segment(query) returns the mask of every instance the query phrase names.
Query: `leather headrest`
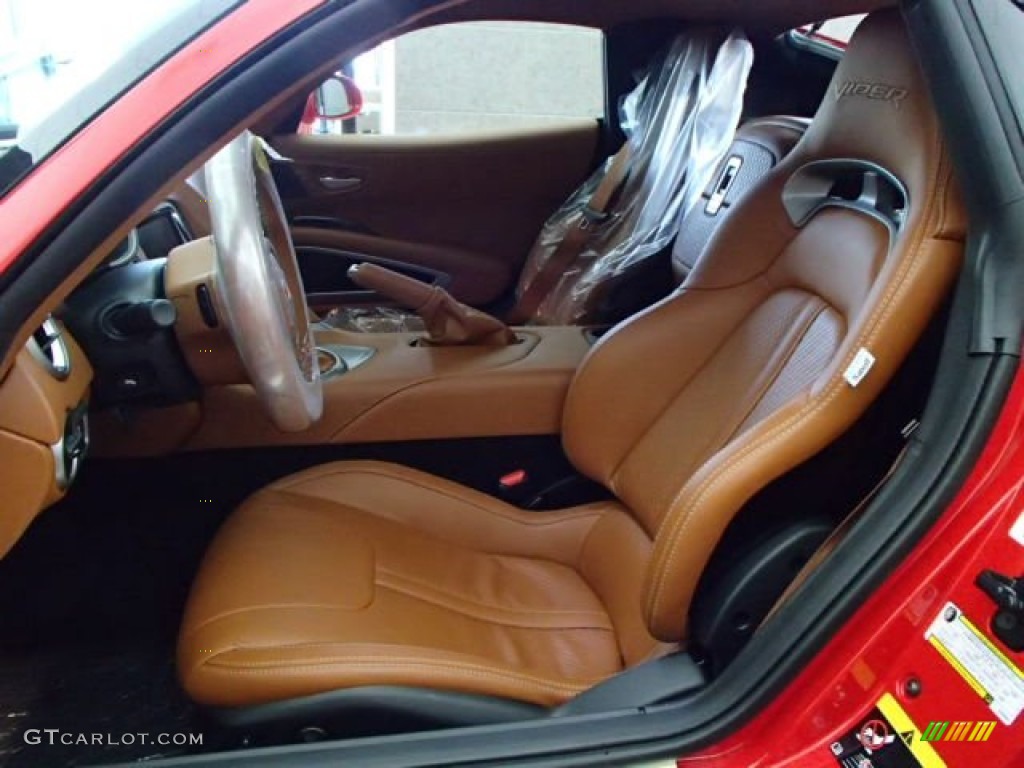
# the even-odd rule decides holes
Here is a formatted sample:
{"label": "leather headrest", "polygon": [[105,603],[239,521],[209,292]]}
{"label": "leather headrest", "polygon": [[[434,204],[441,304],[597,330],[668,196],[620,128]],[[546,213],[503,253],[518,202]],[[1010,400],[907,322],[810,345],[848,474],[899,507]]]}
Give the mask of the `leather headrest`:
{"label": "leather headrest", "polygon": [[937,120],[902,18],[897,10],[885,10],[868,15],[855,33],[800,149],[805,159],[821,157],[849,157],[873,161],[898,176],[912,193],[928,182],[930,169],[941,151]]}
{"label": "leather headrest", "polygon": [[[870,14],[859,26],[803,139],[751,195],[740,202],[730,216],[744,225],[723,224],[684,286],[688,288],[720,288],[748,280],[763,271],[793,237],[794,231],[788,212],[783,209],[783,187],[805,166],[816,161],[851,160],[873,162],[898,179],[907,194],[906,218],[899,237],[961,239],[966,229],[965,215],[923,74],[917,63],[904,22],[898,10],[888,9]],[[751,253],[751,236],[756,237],[759,247]]]}

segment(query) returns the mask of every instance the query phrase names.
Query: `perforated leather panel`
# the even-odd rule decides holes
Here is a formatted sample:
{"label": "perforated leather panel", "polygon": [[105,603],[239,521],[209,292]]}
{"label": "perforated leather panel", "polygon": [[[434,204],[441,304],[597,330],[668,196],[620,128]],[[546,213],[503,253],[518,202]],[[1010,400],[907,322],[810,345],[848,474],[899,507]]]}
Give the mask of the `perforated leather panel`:
{"label": "perforated leather panel", "polygon": [[[704,192],[699,203],[684,215],[672,254],[672,267],[676,280],[681,283],[690,272],[718,229],[723,224],[734,205],[755,187],[762,178],[783,159],[803,135],[809,122],[800,118],[778,116],[753,120],[743,125]],[[721,185],[727,164],[735,159],[741,163],[717,210],[710,204],[717,188]]]}

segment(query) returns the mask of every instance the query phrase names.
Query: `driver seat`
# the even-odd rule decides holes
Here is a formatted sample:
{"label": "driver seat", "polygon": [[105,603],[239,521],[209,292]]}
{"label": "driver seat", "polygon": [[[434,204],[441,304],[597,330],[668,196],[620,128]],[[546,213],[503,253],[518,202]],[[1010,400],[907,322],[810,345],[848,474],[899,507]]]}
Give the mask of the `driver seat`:
{"label": "driver seat", "polygon": [[404,690],[552,707],[631,667],[686,647],[688,610],[699,577],[728,523],[755,493],[838,438],[878,396],[946,296],[962,262],[965,221],[936,119],[898,12],[883,10],[862,23],[808,132],[788,157],[739,203],[679,292],[626,322],[598,342],[579,370],[565,401],[563,447],[580,472],[608,487],[615,499],[555,512],[527,512],[451,482],[396,465],[371,462],[332,463],[280,480],[252,497],[229,517],[209,549],[192,588],[179,640],[179,675],[188,693],[203,706],[235,710],[343,691],[371,700],[378,690]]}

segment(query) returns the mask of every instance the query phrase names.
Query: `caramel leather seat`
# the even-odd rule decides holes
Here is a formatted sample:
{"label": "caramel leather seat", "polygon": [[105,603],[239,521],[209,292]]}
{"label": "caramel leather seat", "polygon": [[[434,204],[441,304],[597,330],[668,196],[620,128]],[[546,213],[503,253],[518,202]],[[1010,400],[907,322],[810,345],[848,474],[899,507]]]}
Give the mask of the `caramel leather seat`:
{"label": "caramel leather seat", "polygon": [[339,462],[287,478],[253,496],[228,520],[210,548],[193,587],[180,637],[179,666],[184,687],[201,704],[235,709],[341,689],[393,686],[499,697],[552,706],[613,675],[686,643],[688,608],[699,576],[727,524],[756,491],[825,447],[855,421],[882,390],[946,295],[962,261],[964,225],[948,158],[902,23],[895,11],[871,16],[859,30],[811,127],[796,148],[737,205],[678,293],[630,320],[600,341],[579,370],[564,408],[564,448],[580,471],[610,488],[616,500],[552,513],[528,513],[455,484],[395,465]]}

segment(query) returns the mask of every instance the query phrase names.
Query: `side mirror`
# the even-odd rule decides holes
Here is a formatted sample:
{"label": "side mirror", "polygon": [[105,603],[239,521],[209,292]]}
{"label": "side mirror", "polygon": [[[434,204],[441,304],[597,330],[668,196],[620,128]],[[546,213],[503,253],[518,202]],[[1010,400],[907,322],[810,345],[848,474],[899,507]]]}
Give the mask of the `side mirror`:
{"label": "side mirror", "polygon": [[315,92],[313,96],[315,117],[324,120],[345,120],[353,118],[360,114],[364,103],[363,94],[354,80],[346,75],[337,74],[326,80]]}

